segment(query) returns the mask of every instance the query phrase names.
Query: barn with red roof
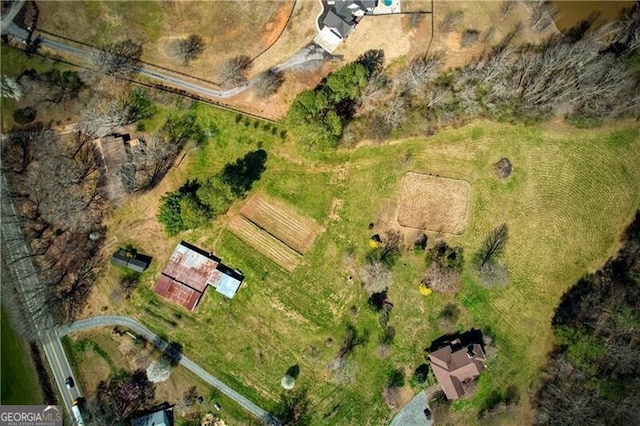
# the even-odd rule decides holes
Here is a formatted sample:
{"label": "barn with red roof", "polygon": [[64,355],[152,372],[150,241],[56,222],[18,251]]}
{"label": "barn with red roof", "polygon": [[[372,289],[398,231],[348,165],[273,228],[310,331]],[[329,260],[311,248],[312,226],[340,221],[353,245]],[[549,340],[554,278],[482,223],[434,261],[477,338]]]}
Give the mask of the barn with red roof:
{"label": "barn with red roof", "polygon": [[196,309],[208,286],[214,287],[217,292],[229,298],[233,298],[244,278],[240,272],[221,263],[221,259],[197,247],[183,241],[177,246],[164,270],[157,281],[155,288],[156,293],[179,304],[192,311]]}

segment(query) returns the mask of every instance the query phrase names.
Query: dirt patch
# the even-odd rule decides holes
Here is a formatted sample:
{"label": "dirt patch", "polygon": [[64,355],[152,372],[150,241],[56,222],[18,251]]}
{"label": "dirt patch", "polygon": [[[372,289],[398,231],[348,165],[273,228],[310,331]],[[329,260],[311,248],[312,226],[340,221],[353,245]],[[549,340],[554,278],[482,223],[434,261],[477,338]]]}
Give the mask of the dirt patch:
{"label": "dirt patch", "polygon": [[383,232],[387,230],[394,229],[398,229],[398,204],[397,199],[388,199],[383,201],[382,205],[379,211],[375,221],[373,230],[377,232]]}
{"label": "dirt patch", "polygon": [[262,254],[272,260],[286,270],[293,271],[299,264],[301,260],[301,255],[267,232],[254,224],[241,215],[237,215],[232,217],[228,224],[228,229],[233,233]]}
{"label": "dirt patch", "polygon": [[448,178],[413,172],[408,172],[403,179],[400,206],[398,212],[398,221],[400,225],[411,228],[425,229],[431,231],[455,234],[462,234],[466,228],[469,208],[470,183],[463,180]]}
{"label": "dirt patch", "polygon": [[328,221],[337,221],[341,220],[340,216],[339,214],[342,209],[344,204],[344,200],[343,199],[333,198],[331,202],[330,208],[329,210]]}
{"label": "dirt patch", "polygon": [[323,232],[324,228],[312,219],[301,214],[292,207],[280,201],[271,199],[263,195],[253,195],[234,217],[228,223],[229,230],[247,243],[285,269],[292,272],[299,264],[303,254],[310,249],[318,235]]}
{"label": "dirt patch", "polygon": [[295,5],[295,2],[290,2],[285,5],[284,3],[278,10],[274,17],[265,26],[262,36],[262,44],[267,48],[271,47],[278,39],[284,30],[292,11],[292,9]]}
{"label": "dirt patch", "polygon": [[511,175],[512,171],[512,165],[511,161],[507,158],[502,158],[497,162],[493,164],[494,169],[496,176],[500,179],[506,179]]}
{"label": "dirt patch", "polygon": [[264,196],[254,195],[247,202],[239,212],[245,217],[299,253],[303,254],[310,249],[318,235],[323,232],[323,228],[311,219],[298,213],[295,209],[281,202],[272,199],[268,199]]}

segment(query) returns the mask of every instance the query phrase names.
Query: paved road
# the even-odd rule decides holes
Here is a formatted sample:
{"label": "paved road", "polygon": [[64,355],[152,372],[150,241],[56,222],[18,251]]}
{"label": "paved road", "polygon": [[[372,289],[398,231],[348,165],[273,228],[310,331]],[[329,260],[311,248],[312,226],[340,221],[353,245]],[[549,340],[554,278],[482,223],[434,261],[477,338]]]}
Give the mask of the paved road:
{"label": "paved road", "polygon": [[31,316],[36,326],[38,337],[43,347],[45,355],[50,365],[61,396],[68,413],[71,413],[72,401],[82,395],[77,383],[72,389],[67,389],[65,383],[66,378],[72,375],[72,370],[58,337],[53,328],[51,318],[41,312],[37,298],[37,289],[41,288],[22,233],[19,224],[14,205],[8,194],[8,188],[4,174],[1,178],[1,204],[2,220],[1,224],[2,238],[9,260],[8,265],[13,268],[20,288],[25,298],[28,310],[27,314]]}
{"label": "paved road", "polygon": [[22,8],[26,0],[18,0],[13,3],[10,11],[6,14],[2,18],[0,22],[0,27],[2,31],[1,33],[5,35],[5,26],[6,26],[13,21],[15,17],[19,12]]}
{"label": "paved road", "polygon": [[[389,426],[431,426],[433,422],[432,414],[430,412],[427,400],[427,392],[423,390],[417,394],[414,398],[403,407],[401,409],[392,420]],[[425,410],[429,410],[429,416],[425,415]]]}
{"label": "paved road", "polygon": [[[157,348],[163,351],[168,347],[168,343],[152,332],[142,324],[131,318],[122,316],[95,316],[68,324],[59,328],[58,333],[59,336],[64,336],[77,331],[100,327],[115,326],[121,326],[129,328],[139,335],[154,343]],[[216,388],[239,404],[253,414],[264,421],[268,424],[277,425],[278,421],[274,418],[266,411],[244,397],[207,372],[197,364],[182,354],[180,360],[180,364],[191,371],[205,381]]]}

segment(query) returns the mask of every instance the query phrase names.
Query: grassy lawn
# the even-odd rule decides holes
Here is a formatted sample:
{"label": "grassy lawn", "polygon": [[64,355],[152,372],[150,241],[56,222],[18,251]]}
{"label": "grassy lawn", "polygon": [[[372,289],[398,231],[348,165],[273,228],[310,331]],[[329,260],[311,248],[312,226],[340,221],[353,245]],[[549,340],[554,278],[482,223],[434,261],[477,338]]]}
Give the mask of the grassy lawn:
{"label": "grassy lawn", "polygon": [[161,3],[150,1],[120,2],[99,1],[91,0],[89,1],[61,1],[54,4],[46,2],[39,6],[40,12],[38,27],[45,30],[76,40],[91,44],[100,44],[128,37],[143,42],[153,42],[159,38],[163,27],[163,15]]}
{"label": "grassy lawn", "polygon": [[[216,71],[224,61],[237,55],[256,56],[275,41],[284,27],[294,2],[286,1],[239,2],[235,1],[191,1],[187,2],[147,1],[76,1],[64,0],[39,4],[38,29],[77,41],[96,46],[129,38],[144,45],[143,57],[145,61],[212,81],[222,81]],[[202,36],[206,47],[202,55],[188,65],[184,65],[171,54],[173,41],[184,38],[191,34]]]}
{"label": "grassy lawn", "polygon": [[[55,68],[62,70],[66,69],[67,67],[51,59],[33,55],[29,56],[19,49],[9,46],[3,44],[0,48],[0,55],[2,59],[0,62],[0,72],[4,75],[10,76],[15,78],[19,77],[22,72],[29,69],[34,69],[39,73],[48,71]],[[12,115],[15,110],[26,105],[21,105],[19,101],[2,97],[4,98],[0,98],[2,113],[0,119],[1,127],[2,131],[7,131],[11,126],[15,126]]]}
{"label": "grassy lawn", "polygon": [[[156,258],[127,303],[108,303],[108,297],[117,279],[117,269],[108,267],[98,295],[109,310],[135,316],[158,333],[184,344],[184,353],[252,400],[270,410],[278,402],[281,377],[290,366],[299,365],[301,372],[296,387],[309,387],[314,424],[387,424],[395,412],[383,402],[382,391],[392,369],[404,369],[408,383],[414,369],[424,361],[424,348],[445,332],[437,316],[448,302],[462,310],[455,329],[481,328],[494,334],[498,355],[481,378],[478,395],[453,405],[456,421],[474,420],[488,394],[514,384],[519,391],[521,408],[513,422],[529,422],[528,392],[534,384],[551,342],[550,320],[560,295],[580,276],[599,267],[616,249],[618,236],[640,204],[640,163],[638,130],[626,125],[589,131],[560,126],[553,128],[516,126],[482,121],[428,138],[334,153],[326,156],[307,156],[272,130],[230,114],[199,105],[200,118],[218,127],[218,135],[204,147],[192,150],[155,191],[125,202],[109,219],[110,238],[121,244],[132,242]],[[462,236],[443,236],[452,244],[462,246],[468,261],[491,229],[506,221],[511,234],[504,257],[511,281],[506,288],[489,291],[477,285],[467,264],[463,273],[463,290],[455,296],[436,294],[423,298],[417,288],[424,269],[423,255],[406,252],[393,269],[395,283],[388,292],[394,305],[389,324],[397,331],[389,354],[378,353],[381,330],[377,316],[367,308],[367,294],[361,290],[358,277],[372,232],[367,227],[400,196],[401,177],[409,170],[471,181],[469,223]],[[159,196],[180,186],[186,178],[204,178],[258,146],[268,151],[267,169],[254,189],[286,201],[327,228],[293,274],[281,269],[225,229],[225,222],[243,203],[239,200],[225,217],[218,218],[208,227],[167,239],[155,220]],[[233,300],[224,302],[218,293],[208,291],[195,314],[157,297],[151,290],[157,276],[180,238],[214,251],[228,264],[242,270],[247,279]],[[349,360],[353,380],[337,383],[329,365],[338,352],[349,323],[364,340]],[[492,164],[506,156],[515,164],[512,176],[505,182],[495,179]],[[409,395],[418,391],[406,385],[404,391]]]}
{"label": "grassy lawn", "polygon": [[14,405],[42,404],[44,400],[38,383],[37,376],[28,347],[13,331],[7,317],[6,312],[2,310],[0,323],[1,331],[1,375],[0,379],[1,387],[0,399],[2,404]]}
{"label": "grassy lawn", "polygon": [[[123,369],[130,371],[139,368],[145,369],[161,355],[152,349],[150,345],[136,346],[128,335],[120,336],[113,334],[109,328],[78,333],[63,339],[65,351],[75,366],[76,376],[83,390],[88,397],[94,394],[100,380],[108,380],[110,374]],[[183,367],[179,366],[173,368],[170,378],[166,381],[156,384],[155,396],[158,403],[167,402],[177,405],[174,412],[177,424],[183,424],[189,415],[200,419],[205,412],[215,412],[229,425],[245,425],[255,421],[246,411]],[[198,396],[202,396],[203,402],[187,408],[182,403],[183,394],[192,386],[196,386]],[[214,410],[213,405],[216,401],[222,406],[221,412]]]}

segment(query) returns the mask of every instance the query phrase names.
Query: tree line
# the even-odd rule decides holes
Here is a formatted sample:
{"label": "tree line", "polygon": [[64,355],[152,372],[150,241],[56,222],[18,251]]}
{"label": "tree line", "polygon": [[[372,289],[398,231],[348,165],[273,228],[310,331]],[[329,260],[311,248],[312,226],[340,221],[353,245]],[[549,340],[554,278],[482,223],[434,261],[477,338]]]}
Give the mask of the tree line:
{"label": "tree line", "polygon": [[285,120],[292,129],[300,143],[306,146],[330,147],[335,146],[342,135],[344,125],[353,116],[358,101],[373,75],[379,72],[384,60],[382,51],[368,51],[356,61],[348,64],[326,77],[320,85],[311,90],[306,90],[297,95],[289,109]]}
{"label": "tree line", "polygon": [[188,181],[180,188],[163,196],[157,217],[159,222],[163,225],[167,234],[172,236],[189,229],[194,229],[205,226],[211,219],[225,213],[235,199],[244,196],[251,188],[254,182],[258,180],[266,168],[267,153],[262,148],[248,153],[243,157],[238,159],[234,162],[228,164],[218,173],[201,182],[196,179]]}
{"label": "tree line", "polygon": [[561,425],[566,424],[640,424],[640,329],[640,212],[636,212],[635,219],[624,234],[622,247],[616,257],[608,261],[602,269],[579,280],[562,298],[556,310],[552,323],[555,344],[545,368],[543,377],[534,398],[537,424]]}
{"label": "tree line", "polygon": [[[373,69],[361,66],[361,61],[349,64],[332,74],[315,89],[301,93],[291,105],[287,118],[301,145],[322,147],[335,146],[340,140],[346,145],[362,138],[382,140],[392,135],[431,133],[441,127],[480,117],[502,120],[526,122],[544,120],[559,114],[578,125],[591,125],[618,118],[640,116],[640,8],[637,4],[618,21],[592,28],[593,19],[585,20],[565,34],[551,35],[538,44],[517,41],[521,36],[524,25],[518,24],[500,40],[467,65],[454,69],[444,69],[441,52],[428,53],[411,60],[404,68],[382,71],[381,64]],[[532,7],[531,26],[539,32],[548,27],[551,14],[547,1]],[[511,8],[511,2],[506,2],[506,14]],[[455,23],[460,17],[453,16],[449,19]]]}

